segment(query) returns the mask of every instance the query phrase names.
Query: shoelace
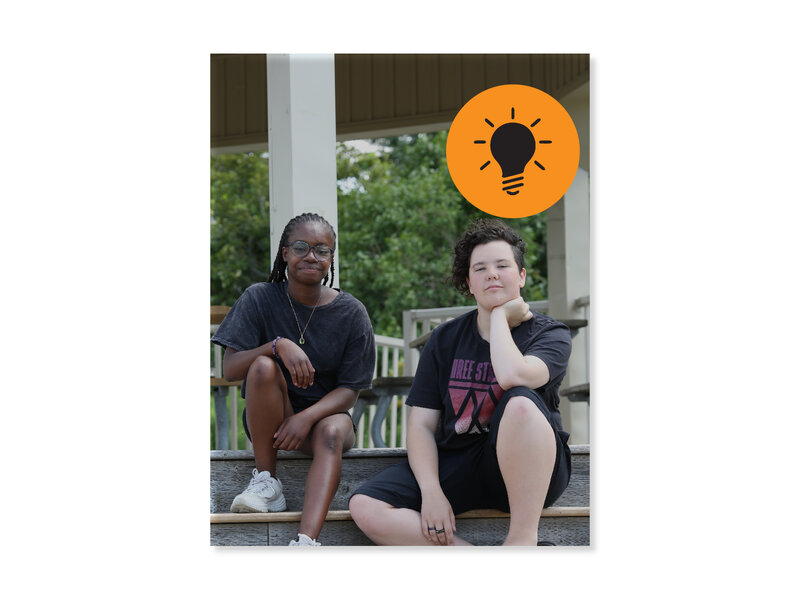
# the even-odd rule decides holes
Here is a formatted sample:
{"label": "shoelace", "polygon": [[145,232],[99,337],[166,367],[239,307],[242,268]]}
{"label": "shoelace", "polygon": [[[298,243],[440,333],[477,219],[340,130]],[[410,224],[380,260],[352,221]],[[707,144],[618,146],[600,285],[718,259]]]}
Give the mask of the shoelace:
{"label": "shoelace", "polygon": [[268,489],[269,491],[268,497],[272,497],[277,493],[268,471],[266,471],[259,473],[257,469],[253,469],[252,473],[253,477],[246,491],[259,492],[263,491],[264,489]]}

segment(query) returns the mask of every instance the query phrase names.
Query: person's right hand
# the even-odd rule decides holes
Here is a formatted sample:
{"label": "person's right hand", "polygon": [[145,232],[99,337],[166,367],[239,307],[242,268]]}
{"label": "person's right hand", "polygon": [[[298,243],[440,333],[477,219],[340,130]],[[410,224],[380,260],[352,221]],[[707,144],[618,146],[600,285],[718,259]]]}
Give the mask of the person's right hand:
{"label": "person's right hand", "polygon": [[315,370],[306,354],[299,346],[289,339],[281,338],[277,343],[277,348],[280,359],[289,372],[293,384],[299,388],[306,388],[313,385]]}
{"label": "person's right hand", "polygon": [[[451,505],[442,491],[439,490],[422,495],[421,516],[421,526],[423,536],[434,544],[439,545],[454,545],[453,533],[456,529],[455,519]],[[441,534],[435,531],[444,529]]]}
{"label": "person's right hand", "polygon": [[524,301],[522,297],[518,296],[501,305],[497,306],[493,310],[503,311],[510,329],[514,329],[523,322],[533,318],[533,315],[528,304]]}

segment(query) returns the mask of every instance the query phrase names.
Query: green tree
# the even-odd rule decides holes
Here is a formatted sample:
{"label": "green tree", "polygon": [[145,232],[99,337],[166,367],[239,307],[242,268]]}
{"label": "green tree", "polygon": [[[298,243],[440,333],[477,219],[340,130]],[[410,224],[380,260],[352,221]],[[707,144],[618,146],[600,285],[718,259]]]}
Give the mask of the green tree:
{"label": "green tree", "polygon": [[[472,300],[457,293],[448,281],[452,260],[452,249],[457,238],[474,218],[488,216],[466,201],[452,183],[446,164],[446,132],[374,140],[384,150],[377,153],[361,153],[340,143],[337,149],[339,247],[344,263],[336,262],[342,288],[363,301],[370,315],[376,334],[402,336],[402,311],[412,309],[472,304]],[[248,285],[268,278],[270,267],[268,160],[265,154],[244,153],[211,157],[211,304],[231,305]],[[542,214],[522,219],[506,219],[529,244],[525,263],[529,278],[523,294],[528,301],[546,298],[545,218]]]}
{"label": "green tree", "polygon": [[[342,287],[360,299],[371,316],[376,333],[395,336],[402,336],[402,311],[411,308],[426,308],[472,304],[472,299],[459,295],[448,281],[452,260],[452,249],[457,238],[473,219],[488,216],[465,200],[452,183],[446,164],[446,132],[374,140],[386,150],[378,154],[362,154],[341,145],[338,152],[340,246],[347,263],[339,267]],[[505,220],[520,233],[528,245],[528,281],[526,300],[543,299],[546,294],[544,243],[545,225],[544,214],[522,219]]]}
{"label": "green tree", "polygon": [[250,284],[266,280],[271,269],[269,230],[269,180],[268,161],[265,154],[246,153],[211,156],[211,241],[210,245],[211,283],[211,304],[230,306]]}

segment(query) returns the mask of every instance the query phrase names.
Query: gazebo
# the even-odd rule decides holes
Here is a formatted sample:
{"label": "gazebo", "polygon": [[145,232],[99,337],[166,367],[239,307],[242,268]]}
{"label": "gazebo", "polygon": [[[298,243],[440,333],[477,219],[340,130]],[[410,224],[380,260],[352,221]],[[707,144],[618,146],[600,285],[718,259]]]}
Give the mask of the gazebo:
{"label": "gazebo", "polygon": [[[578,174],[564,197],[547,211],[548,314],[563,320],[589,318],[589,171],[590,159],[589,128],[589,55],[585,54],[366,54],[308,55],[220,54],[211,56],[211,153],[270,151],[270,254],[275,254],[280,231],[294,214],[310,211],[323,215],[338,231],[336,187],[336,141],[446,130],[462,106],[473,96],[490,87],[511,83],[528,85],[547,92],[565,106],[577,128],[581,150]],[[588,326],[574,337],[572,358],[562,389],[589,383]],[[565,428],[572,433],[571,444],[589,443],[589,402],[563,402],[561,408]]]}

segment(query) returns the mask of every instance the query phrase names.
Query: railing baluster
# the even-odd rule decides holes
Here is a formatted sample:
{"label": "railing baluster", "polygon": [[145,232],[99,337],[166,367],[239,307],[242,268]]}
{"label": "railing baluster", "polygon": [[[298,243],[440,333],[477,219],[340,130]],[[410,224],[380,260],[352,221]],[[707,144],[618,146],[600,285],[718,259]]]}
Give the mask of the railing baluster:
{"label": "railing baluster", "polygon": [[[412,377],[416,370],[419,354],[418,349],[411,349],[409,343],[428,332],[439,324],[473,310],[475,306],[460,306],[426,309],[418,309],[403,311],[403,338],[376,335],[376,364],[372,378],[403,375]],[[384,430],[387,434],[385,439],[388,447],[406,447],[408,410],[402,396],[393,396]],[[358,431],[356,448],[375,447],[365,421],[374,419],[377,406],[373,404],[364,413],[357,424]],[[237,404],[238,388],[230,388],[230,401],[231,447],[236,450],[238,437],[238,409]],[[222,349],[215,344],[212,375],[222,377]],[[547,313],[549,303],[545,300],[529,302],[532,308],[538,312]],[[575,304],[584,308],[585,318],[589,320],[589,296],[577,300]],[[589,340],[590,330],[588,325],[585,332],[586,340],[586,358],[588,375],[589,355]],[[249,440],[246,444],[248,450],[253,448]],[[212,335],[218,326],[212,324]],[[402,370],[400,366],[401,358],[403,362]],[[398,441],[398,427],[400,428]]]}

